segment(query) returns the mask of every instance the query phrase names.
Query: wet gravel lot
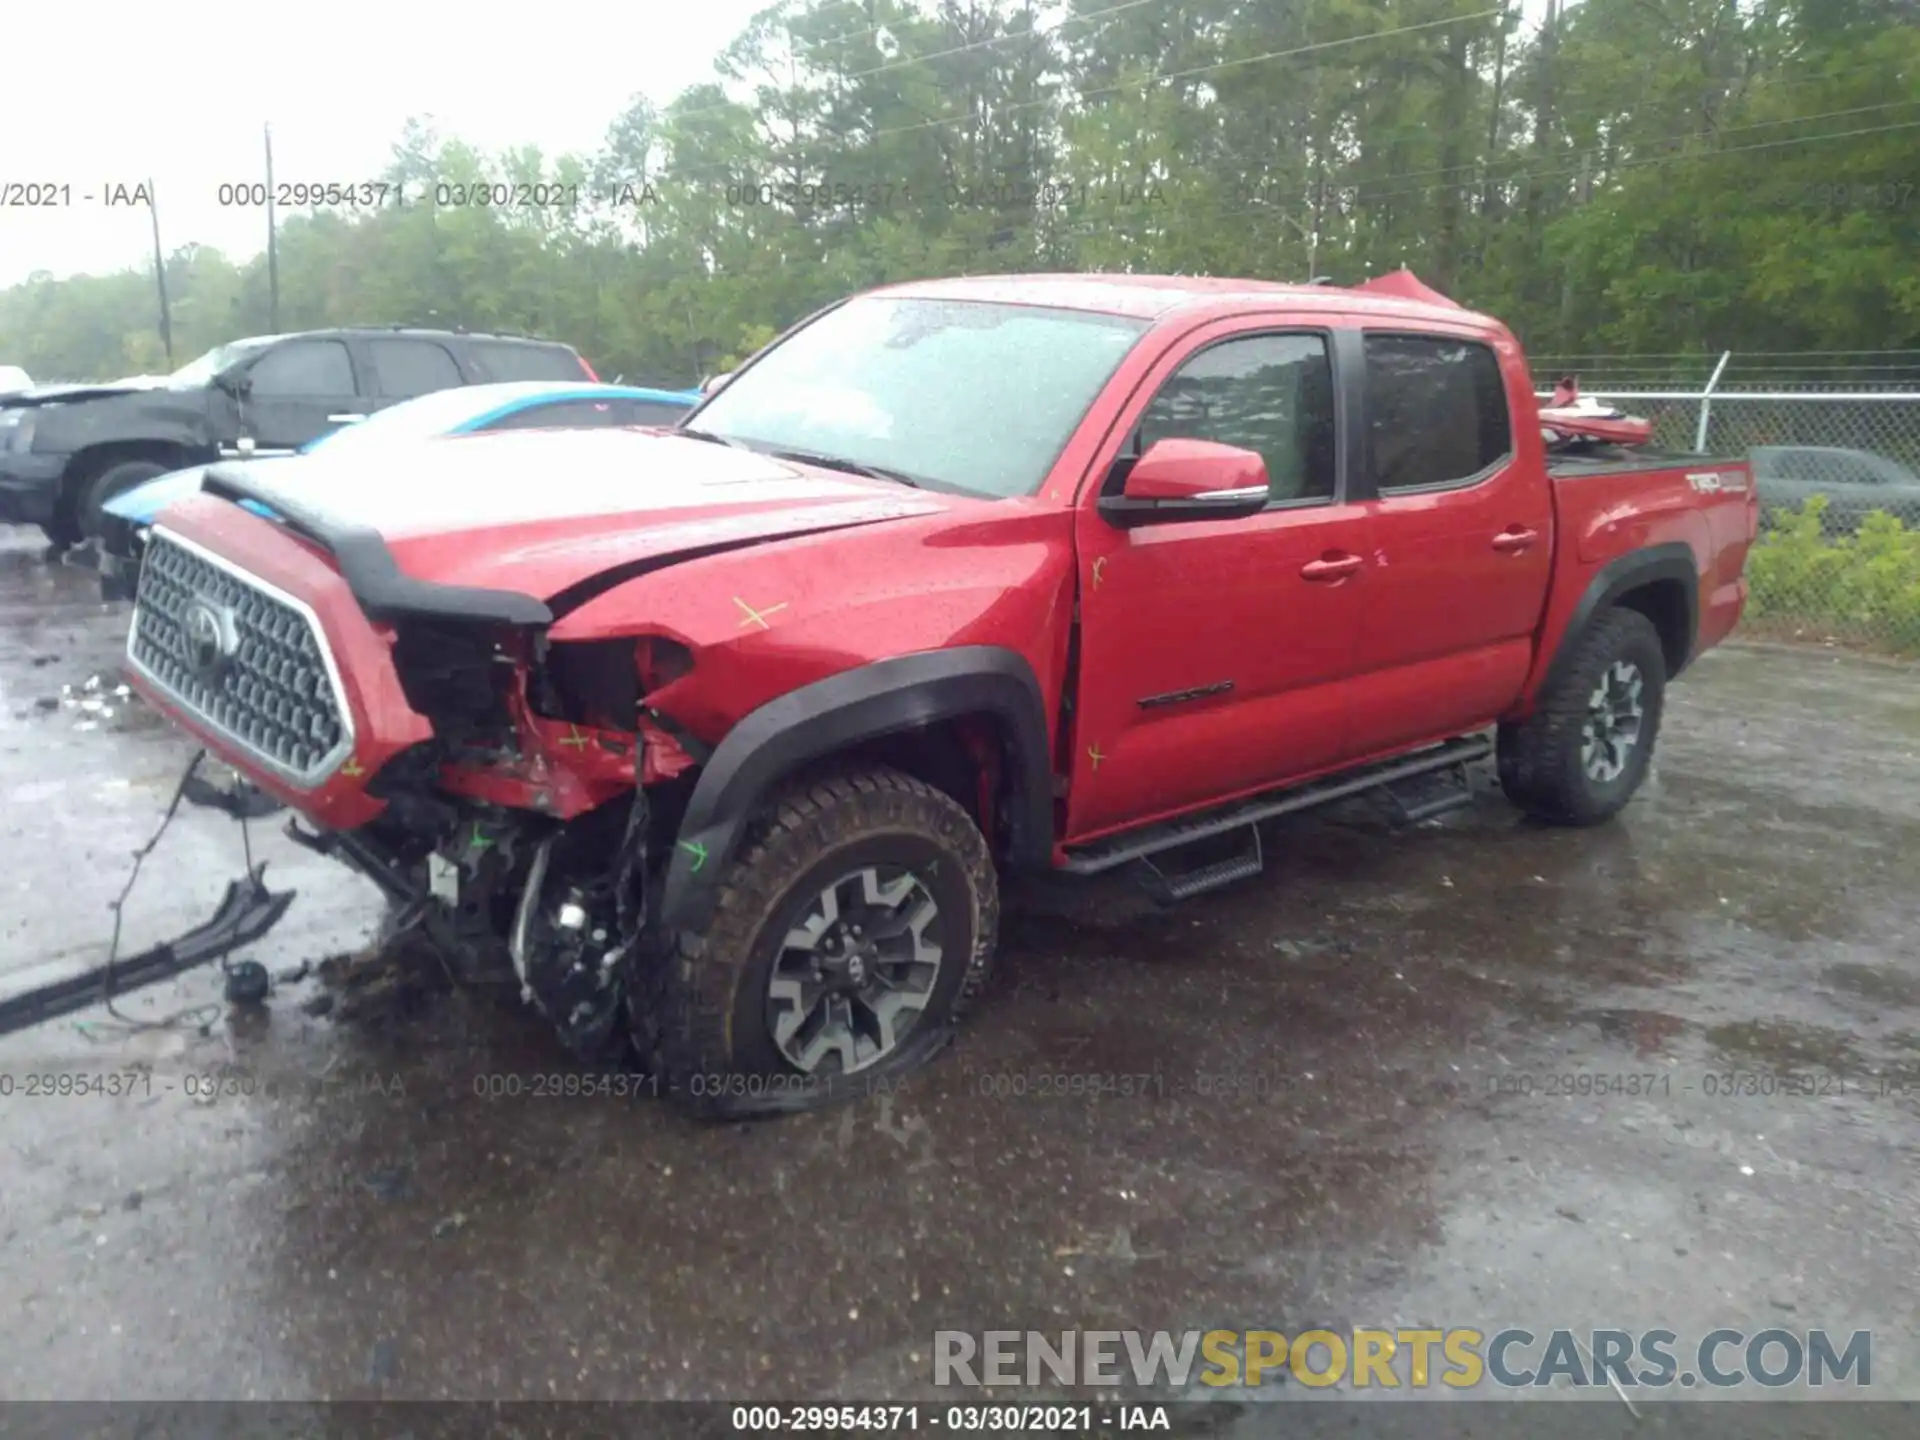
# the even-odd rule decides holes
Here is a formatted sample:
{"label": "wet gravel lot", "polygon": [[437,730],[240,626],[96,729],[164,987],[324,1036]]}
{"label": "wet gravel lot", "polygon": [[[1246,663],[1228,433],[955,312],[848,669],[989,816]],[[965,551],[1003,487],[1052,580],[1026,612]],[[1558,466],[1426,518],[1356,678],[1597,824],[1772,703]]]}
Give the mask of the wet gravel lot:
{"label": "wet gravel lot", "polygon": [[[956,1047],[899,1091],[814,1115],[748,1125],[704,1126],[651,1099],[567,1096],[564,1064],[539,1022],[492,999],[446,988],[426,963],[364,953],[378,910],[371,887],[256,825],[254,848],[301,898],[256,956],[281,978],[264,1011],[226,1012],[213,971],[122,999],[121,1014],[170,1027],[125,1029],[99,1008],[0,1041],[0,1165],[0,1398],[930,1398],[935,1330],[1478,1326],[1873,1330],[1874,1392],[1913,1399],[1920,1142],[1920,879],[1920,671],[1824,653],[1731,647],[1706,658],[1675,691],[1653,781],[1619,823],[1584,834],[1525,826],[1498,797],[1405,834],[1363,805],[1278,830],[1264,878],[1163,913],[1116,886],[1035,891],[1010,907],[998,980]],[[103,959],[114,898],[191,751],[152,715],[112,693],[127,613],[99,605],[91,573],[42,561],[22,536],[0,546],[0,985],[5,992]],[[128,902],[124,946],[138,949],[199,922],[243,863],[237,827],[190,810],[177,821]],[[132,1094],[27,1095],[29,1075],[136,1074]]]}

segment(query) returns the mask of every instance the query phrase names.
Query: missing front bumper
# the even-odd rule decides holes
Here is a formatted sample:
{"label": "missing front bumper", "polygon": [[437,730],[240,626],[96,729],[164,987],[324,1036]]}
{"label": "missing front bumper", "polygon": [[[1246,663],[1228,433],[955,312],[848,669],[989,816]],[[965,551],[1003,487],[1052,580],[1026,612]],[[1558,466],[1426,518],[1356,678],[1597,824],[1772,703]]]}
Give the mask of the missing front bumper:
{"label": "missing front bumper", "polygon": [[25,1029],[159,982],[219,958],[266,935],[281,918],[297,896],[293,890],[274,892],[264,885],[264,862],[242,879],[231,882],[217,911],[209,921],[171,942],[0,1002],[0,1036]]}

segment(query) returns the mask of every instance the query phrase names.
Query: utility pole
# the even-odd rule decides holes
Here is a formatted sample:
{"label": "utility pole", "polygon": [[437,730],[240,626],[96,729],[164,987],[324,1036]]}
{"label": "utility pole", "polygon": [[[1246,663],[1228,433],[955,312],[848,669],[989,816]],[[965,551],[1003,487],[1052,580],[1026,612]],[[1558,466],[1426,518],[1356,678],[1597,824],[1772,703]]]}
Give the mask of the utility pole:
{"label": "utility pole", "polygon": [[1316,173],[1314,205],[1309,250],[1308,278],[1310,282],[1319,276],[1317,258],[1325,219],[1326,180],[1324,156],[1316,146]]}
{"label": "utility pole", "polygon": [[150,177],[146,186],[148,196],[159,310],[159,329],[169,370],[174,368],[174,362],[169,303],[165,274],[165,261],[157,215],[156,193]]}
{"label": "utility pole", "polygon": [[274,193],[273,163],[270,124],[262,123],[265,146],[266,206],[268,237],[267,252],[269,269],[270,309],[269,333],[279,333],[278,307],[279,301],[276,225]]}

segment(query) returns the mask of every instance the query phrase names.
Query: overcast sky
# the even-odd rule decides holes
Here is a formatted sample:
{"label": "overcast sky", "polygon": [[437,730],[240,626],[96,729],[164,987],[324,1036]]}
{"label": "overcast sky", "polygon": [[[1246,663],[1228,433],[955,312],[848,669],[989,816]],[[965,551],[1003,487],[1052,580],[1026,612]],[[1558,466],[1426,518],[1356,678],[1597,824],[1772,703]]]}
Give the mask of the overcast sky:
{"label": "overcast sky", "polygon": [[[457,136],[490,151],[534,143],[549,154],[597,149],[612,121],[641,93],[662,106],[687,87],[713,79],[712,60],[770,0],[568,0],[542,8],[455,8],[423,0],[331,0],[323,5],[151,5],[132,0],[97,0],[77,10],[19,0],[1,7],[0,202],[19,185],[70,186],[71,206],[26,208],[0,203],[0,287],[43,269],[59,276],[148,265],[152,243],[147,210],[103,203],[111,187],[152,180],[167,250],[197,241],[243,259],[265,248],[264,210],[218,203],[220,184],[263,179],[262,123],[273,126],[277,181],[351,184],[378,176],[409,116],[431,117],[444,136]],[[1534,21],[1545,0],[1520,0],[1523,15]]]}
{"label": "overcast sky", "polygon": [[262,122],[273,124],[277,180],[350,183],[379,175],[408,116],[430,114],[441,129],[490,150],[531,143],[551,152],[593,149],[636,93],[663,104],[689,85],[712,79],[712,59],[769,0],[572,0],[550,7],[454,7],[417,0],[331,0],[325,5],[154,5],[115,0],[74,8],[24,2],[1,7],[0,190],[29,181],[72,186],[72,209],[0,207],[0,287],[43,269],[58,275],[108,271],[149,261],[152,237],[144,208],[106,208],[81,196],[152,177],[167,249],[198,241],[243,257],[264,248],[264,211],[217,205],[220,183],[262,179]]}

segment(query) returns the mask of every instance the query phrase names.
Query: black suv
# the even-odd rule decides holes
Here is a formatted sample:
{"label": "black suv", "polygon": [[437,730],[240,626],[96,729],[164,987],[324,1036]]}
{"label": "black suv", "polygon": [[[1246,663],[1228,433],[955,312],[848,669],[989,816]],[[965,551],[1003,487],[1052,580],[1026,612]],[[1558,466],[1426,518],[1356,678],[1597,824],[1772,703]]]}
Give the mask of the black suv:
{"label": "black suv", "polygon": [[114,495],[165,472],[222,458],[287,453],[377,409],[426,393],[469,384],[541,380],[598,380],[590,366],[568,345],[523,337],[399,328],[357,327],[242,339],[212,350],[170,376],[94,385],[44,386],[0,398],[0,522],[39,525],[56,545],[72,545],[99,532],[101,506]]}

